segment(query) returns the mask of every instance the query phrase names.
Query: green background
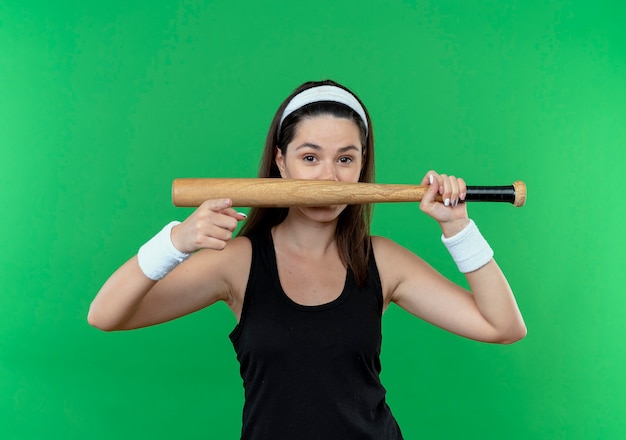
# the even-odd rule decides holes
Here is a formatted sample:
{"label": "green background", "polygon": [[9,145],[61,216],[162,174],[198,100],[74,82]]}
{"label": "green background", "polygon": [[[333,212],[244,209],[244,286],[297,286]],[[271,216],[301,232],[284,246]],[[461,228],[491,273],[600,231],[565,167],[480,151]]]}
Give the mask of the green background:
{"label": "green background", "polygon": [[[624,166],[626,138],[626,8],[621,1],[366,1],[264,2],[255,1],[37,2],[3,0],[0,8],[0,439],[238,438],[243,392],[234,353],[227,336],[236,322],[226,306],[220,304],[168,324],[126,333],[105,333],[87,326],[88,305],[108,275],[169,220],[185,218],[192,211],[171,206],[170,183],[176,177],[253,177],[272,115],[282,99],[304,80],[332,78],[352,88],[366,102],[375,123],[379,183],[417,183],[428,169],[463,176],[471,184],[506,184],[521,178],[529,185],[528,204],[520,210],[507,205],[472,205],[469,211],[491,244],[516,293],[528,327],[527,339],[510,346],[482,344],[450,335],[392,307],[384,317],[383,374],[389,401],[407,439],[620,439],[626,437],[625,309]],[[412,249],[452,279],[464,283],[439,241],[438,227],[413,204],[377,205],[373,233],[385,235]]]}

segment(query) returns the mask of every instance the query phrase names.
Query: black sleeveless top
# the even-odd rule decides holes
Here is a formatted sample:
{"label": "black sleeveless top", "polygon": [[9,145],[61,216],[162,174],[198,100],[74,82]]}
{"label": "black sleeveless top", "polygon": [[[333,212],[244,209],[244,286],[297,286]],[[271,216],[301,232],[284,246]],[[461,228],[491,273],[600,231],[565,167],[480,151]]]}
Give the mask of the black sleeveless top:
{"label": "black sleeveless top", "polygon": [[369,260],[368,280],[366,288],[358,288],[349,269],[342,293],[335,301],[317,306],[302,306],[291,300],[284,292],[280,284],[273,242],[269,233],[264,237],[249,236],[252,246],[252,263],[240,321],[230,335],[239,362],[245,395],[241,440],[314,440],[353,439],[392,440],[403,439],[400,430],[385,401],[385,390],[380,381],[381,320],[383,303],[381,283],[373,254]]}

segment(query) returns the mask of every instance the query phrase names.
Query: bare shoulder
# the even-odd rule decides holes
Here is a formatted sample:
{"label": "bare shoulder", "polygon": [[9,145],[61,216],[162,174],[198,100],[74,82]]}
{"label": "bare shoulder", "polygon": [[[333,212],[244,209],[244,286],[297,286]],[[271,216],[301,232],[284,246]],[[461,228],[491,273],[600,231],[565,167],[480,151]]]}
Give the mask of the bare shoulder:
{"label": "bare shoulder", "polygon": [[373,250],[379,266],[388,267],[394,267],[396,264],[401,262],[419,264],[426,263],[413,252],[390,239],[379,236],[372,236],[372,242]]}
{"label": "bare shoulder", "polygon": [[201,266],[205,268],[212,267],[213,263],[218,262],[216,267],[225,283],[227,288],[226,296],[224,300],[229,306],[235,315],[239,316],[243,302],[250,271],[252,259],[252,246],[250,240],[246,237],[242,236],[238,236],[229,241],[225,248],[219,251],[213,250],[207,250],[199,252],[199,257],[202,259]]}
{"label": "bare shoulder", "polygon": [[190,260],[194,260],[196,265],[199,270],[211,268],[211,272],[218,270],[229,284],[239,278],[243,274],[247,274],[250,268],[252,252],[252,247],[250,241],[247,237],[239,236],[229,241],[223,250],[211,250],[207,249],[197,252]]}
{"label": "bare shoulder", "polygon": [[395,296],[402,285],[408,280],[412,278],[427,276],[431,269],[428,264],[413,252],[390,239],[378,236],[372,236],[372,245],[374,254],[381,279],[385,304],[386,305],[395,300]]}
{"label": "bare shoulder", "polygon": [[244,236],[237,236],[228,242],[227,247],[223,250],[241,256],[243,254],[247,254],[251,257],[252,246],[249,238]]}
{"label": "bare shoulder", "polygon": [[230,272],[238,279],[241,279],[243,275],[247,276],[250,269],[252,257],[252,246],[249,238],[242,236],[238,236],[231,240],[226,247],[223,252],[225,251],[226,258],[230,266],[226,269]]}
{"label": "bare shoulder", "polygon": [[242,237],[236,237],[228,242],[223,250],[203,249],[193,254],[189,259],[179,266],[169,275],[170,283],[177,284],[179,289],[183,285],[191,287],[200,292],[209,292],[208,299],[223,300],[230,303],[232,295],[237,293],[243,278],[246,283],[251,261],[251,244],[248,238]]}
{"label": "bare shoulder", "polygon": [[380,236],[372,236],[372,244],[373,248],[376,253],[381,253],[393,252],[394,249],[402,247],[390,239]]}
{"label": "bare shoulder", "polygon": [[251,244],[249,238],[242,236],[238,236],[228,241],[224,249],[221,250],[205,249],[199,251],[193,256],[199,256],[204,259],[208,259],[217,258],[225,261],[232,258],[244,257],[247,253],[251,257]]}

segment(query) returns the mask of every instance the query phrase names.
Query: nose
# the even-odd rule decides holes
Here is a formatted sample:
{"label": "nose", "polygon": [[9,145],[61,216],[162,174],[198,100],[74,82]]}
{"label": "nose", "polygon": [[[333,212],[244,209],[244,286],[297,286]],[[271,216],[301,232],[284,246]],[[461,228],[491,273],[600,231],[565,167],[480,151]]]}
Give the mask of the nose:
{"label": "nose", "polygon": [[333,163],[325,162],[327,163],[324,163],[321,170],[320,171],[319,179],[322,180],[334,181],[338,181],[337,173],[335,167]]}

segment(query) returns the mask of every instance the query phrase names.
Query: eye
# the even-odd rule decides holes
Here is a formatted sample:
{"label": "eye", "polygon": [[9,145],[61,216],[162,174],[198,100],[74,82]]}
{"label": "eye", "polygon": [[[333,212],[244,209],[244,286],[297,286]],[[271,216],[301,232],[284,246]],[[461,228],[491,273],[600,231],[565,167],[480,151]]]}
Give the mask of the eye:
{"label": "eye", "polygon": [[353,158],[350,156],[343,156],[339,158],[339,162],[342,164],[349,164],[353,162]]}
{"label": "eye", "polygon": [[316,157],[313,155],[306,155],[302,157],[305,162],[314,162],[316,161]]}

